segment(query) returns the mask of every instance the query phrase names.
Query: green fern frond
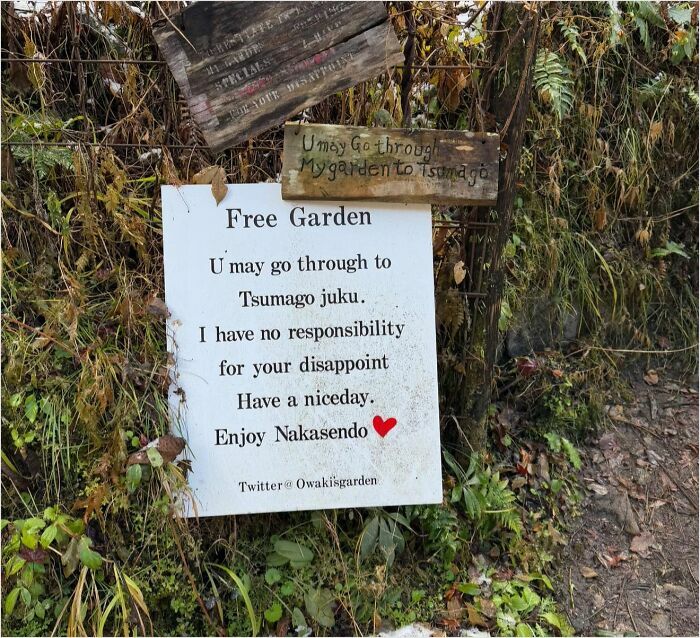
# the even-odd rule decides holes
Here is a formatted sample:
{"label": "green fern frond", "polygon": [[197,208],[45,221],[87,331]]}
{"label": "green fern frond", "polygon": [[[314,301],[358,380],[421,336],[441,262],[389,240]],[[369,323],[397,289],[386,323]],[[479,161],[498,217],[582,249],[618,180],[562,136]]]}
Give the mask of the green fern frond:
{"label": "green fern frond", "polygon": [[558,20],[557,23],[572,50],[580,57],[585,65],[587,62],[587,57],[582,47],[579,42],[579,38],[580,34],[577,26],[573,23],[569,24],[563,20]]}
{"label": "green fern frond", "polygon": [[563,60],[557,53],[541,48],[536,59],[535,68],[533,77],[534,85],[542,101],[550,106],[557,117],[561,120],[571,109],[574,98],[573,92],[574,84],[570,70]]}

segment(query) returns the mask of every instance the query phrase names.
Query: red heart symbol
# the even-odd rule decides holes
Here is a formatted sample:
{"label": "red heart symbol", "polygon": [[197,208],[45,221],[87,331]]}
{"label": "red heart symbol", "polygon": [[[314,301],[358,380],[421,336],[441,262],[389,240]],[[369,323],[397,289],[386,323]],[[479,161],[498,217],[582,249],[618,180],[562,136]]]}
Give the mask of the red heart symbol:
{"label": "red heart symbol", "polygon": [[394,417],[385,420],[381,417],[377,415],[373,420],[373,426],[375,430],[381,437],[385,437],[391,429],[395,428],[397,421]]}

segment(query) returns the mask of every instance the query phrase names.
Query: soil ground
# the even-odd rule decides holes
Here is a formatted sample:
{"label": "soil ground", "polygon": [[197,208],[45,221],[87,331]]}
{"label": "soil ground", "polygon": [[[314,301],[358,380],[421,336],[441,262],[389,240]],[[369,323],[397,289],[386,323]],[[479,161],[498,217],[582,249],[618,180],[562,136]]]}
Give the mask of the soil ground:
{"label": "soil ground", "polygon": [[652,371],[640,375],[630,383],[632,400],[625,404],[607,406],[606,428],[584,452],[582,483],[586,493],[582,516],[574,521],[562,561],[558,597],[578,635],[597,635],[698,636],[698,403],[697,384],[670,378]]}

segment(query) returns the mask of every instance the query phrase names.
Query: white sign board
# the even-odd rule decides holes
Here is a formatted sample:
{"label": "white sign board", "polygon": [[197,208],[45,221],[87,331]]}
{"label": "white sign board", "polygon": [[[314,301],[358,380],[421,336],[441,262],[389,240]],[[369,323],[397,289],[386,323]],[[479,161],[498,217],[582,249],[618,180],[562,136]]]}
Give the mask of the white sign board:
{"label": "white sign board", "polygon": [[188,481],[196,502],[183,505],[188,516],[201,516],[331,508],[434,503],[442,500],[430,206],[352,202],[282,201],[280,184],[229,185],[227,195],[217,207],[209,185],[165,186],[162,190],[166,301],[170,314],[168,321],[168,348],[175,358],[170,399],[174,432],[185,437],[192,468]]}

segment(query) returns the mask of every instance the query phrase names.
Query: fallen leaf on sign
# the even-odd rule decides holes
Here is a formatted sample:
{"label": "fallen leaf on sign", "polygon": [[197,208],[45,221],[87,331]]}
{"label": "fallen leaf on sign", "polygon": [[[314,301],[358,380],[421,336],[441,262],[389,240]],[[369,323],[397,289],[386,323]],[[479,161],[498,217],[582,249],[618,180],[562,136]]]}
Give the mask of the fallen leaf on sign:
{"label": "fallen leaf on sign", "polygon": [[643,376],[645,382],[650,385],[657,385],[659,381],[658,373],[655,370],[651,369]]}
{"label": "fallen leaf on sign", "polygon": [[228,192],[226,181],[226,174],[224,168],[220,166],[212,181],[212,193],[216,201],[217,205],[225,198]]}
{"label": "fallen leaf on sign", "polygon": [[199,185],[211,184],[213,180],[215,175],[218,171],[219,167],[215,165],[204,168],[193,176],[192,181],[193,184],[201,184]]}
{"label": "fallen leaf on sign", "polygon": [[455,282],[458,285],[462,283],[466,276],[466,271],[464,267],[464,262],[459,260],[454,266],[453,272],[454,276]]}
{"label": "fallen leaf on sign", "polygon": [[583,566],[580,569],[581,573],[584,578],[594,578],[598,576],[597,572],[593,569],[589,567]]}
{"label": "fallen leaf on sign", "polygon": [[226,173],[223,167],[214,165],[205,168],[198,172],[192,179],[193,183],[202,185],[211,184],[212,190],[212,194],[216,201],[217,205],[222,201],[228,192],[226,182]]}
{"label": "fallen leaf on sign", "polygon": [[650,555],[649,548],[656,543],[654,536],[649,532],[642,532],[641,534],[633,538],[630,547],[630,551],[634,552],[645,558]]}

